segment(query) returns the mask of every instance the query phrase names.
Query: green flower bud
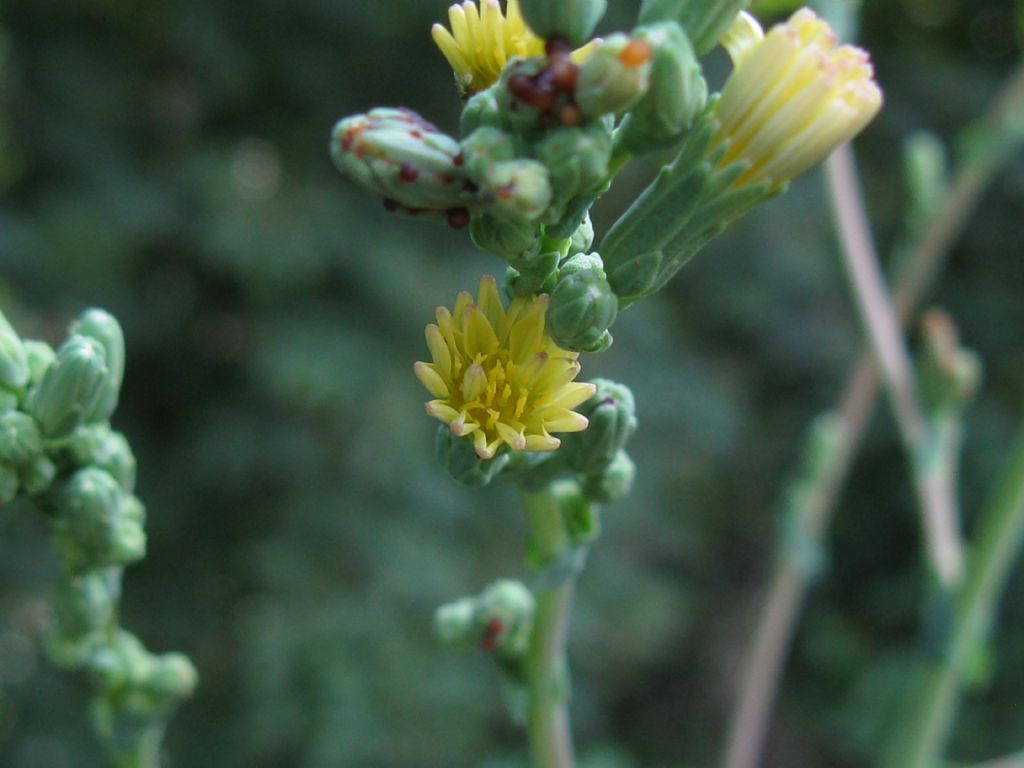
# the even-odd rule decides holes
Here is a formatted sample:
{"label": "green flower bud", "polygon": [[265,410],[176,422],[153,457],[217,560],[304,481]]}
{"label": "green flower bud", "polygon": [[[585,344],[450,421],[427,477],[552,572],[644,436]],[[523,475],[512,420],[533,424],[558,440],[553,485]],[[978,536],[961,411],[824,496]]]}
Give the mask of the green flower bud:
{"label": "green flower bud", "polygon": [[496,163],[512,160],[518,156],[516,138],[497,127],[485,126],[474,131],[462,141],[461,146],[465,172],[472,181],[478,184],[485,180],[488,173]]}
{"label": "green flower bud", "polygon": [[579,407],[578,412],[588,418],[589,426],[585,431],[564,436],[561,451],[564,460],[573,470],[588,475],[599,475],[617,456],[637,428],[634,397],[627,386],[605,379],[595,379],[593,382],[597,389],[592,398]]}
{"label": "green flower bud", "polygon": [[82,423],[93,420],[109,397],[109,371],[106,365],[104,348],[97,340],[73,334],[60,348],[54,362],[46,371],[41,382],[29,398],[28,409],[38,422],[44,435],[51,439],[59,439],[68,435]]}
{"label": "green flower bud", "polygon": [[15,391],[21,391],[29,381],[29,369],[26,352],[20,338],[1,311],[0,313],[0,386]]}
{"label": "green flower bud", "polygon": [[589,252],[593,244],[595,233],[591,218],[588,211],[582,222],[572,234],[570,246],[568,252],[568,256],[573,256],[577,254]]}
{"label": "green flower bud", "polygon": [[145,511],[137,498],[123,492],[119,484],[109,473],[97,468],[91,467],[76,472],[60,491],[56,500],[58,517],[54,524],[57,547],[66,563],[75,570],[112,565],[124,565],[141,559],[145,555],[146,538],[142,526]]}
{"label": "green flower bud", "polygon": [[120,579],[115,569],[103,569],[76,576],[62,573],[57,584],[53,606],[56,621],[55,632],[51,642],[70,650],[65,646],[76,644],[95,632],[108,630],[114,621],[117,603],[120,593]]}
{"label": "green flower bud", "polygon": [[465,207],[472,198],[466,187],[466,177],[461,165],[461,148],[458,142],[411,110],[403,109],[379,108],[367,113],[344,118],[336,124],[332,134],[331,151],[336,167],[345,175],[365,189],[412,213],[429,211],[442,212]]}
{"label": "green flower bud", "polygon": [[133,634],[121,630],[89,659],[89,669],[105,692],[107,701],[114,705],[114,712],[130,713],[136,717],[154,719],[166,716],[171,708],[193,692],[198,680],[196,670],[187,658],[177,652],[157,656],[148,651]]}
{"label": "green flower bud", "polygon": [[621,114],[638,102],[648,89],[651,70],[652,48],[641,36],[633,38],[621,33],[616,33],[606,39],[581,67],[576,92],[576,102],[586,116],[596,117],[608,114]]}
{"label": "green flower bud", "polygon": [[533,295],[550,291],[554,286],[557,275],[557,266],[562,254],[557,251],[543,253],[529,254],[524,258],[516,261],[513,269],[508,270],[505,276],[504,287],[506,294],[511,297],[526,295]]}
{"label": "green flower bud", "polygon": [[611,133],[603,123],[599,121],[582,128],[568,127],[556,129],[535,145],[536,159],[547,167],[555,200],[567,201],[579,194],[596,192],[606,183],[608,176],[608,166],[612,150]]}
{"label": "green flower bud", "polygon": [[740,11],[749,6],[751,0],[643,0],[640,11],[639,20],[641,24],[651,24],[663,21],[675,21],[683,28],[697,55],[703,57],[718,43]]}
{"label": "green flower bud", "polygon": [[602,530],[599,507],[575,484],[562,486],[567,489],[560,494],[560,502],[566,527],[573,543],[577,546],[590,543],[598,538]]}
{"label": "green flower bud", "polygon": [[19,402],[18,396],[14,393],[8,390],[4,390],[0,389],[0,413],[14,410],[18,408]]}
{"label": "green flower bud", "polygon": [[11,502],[16,498],[19,487],[19,477],[17,471],[12,467],[6,464],[0,463],[0,504],[5,504]]}
{"label": "green flower bud", "polygon": [[56,354],[51,346],[43,341],[33,340],[25,340],[24,347],[26,352],[30,374],[29,384],[38,385],[42,380],[46,371],[55,361]]}
{"label": "green flower bud", "polygon": [[72,434],[67,443],[66,450],[71,460],[77,467],[96,466],[110,473],[126,492],[132,492],[135,486],[137,470],[137,463],[129,443],[123,434],[113,430],[106,424],[95,424],[81,427]]}
{"label": "green flower bud", "polygon": [[607,281],[600,258],[597,254],[580,254],[569,259],[561,268],[553,291],[547,315],[548,328],[553,340],[560,346],[568,350],[599,351],[607,347],[610,342],[608,330],[616,318],[618,310],[618,300]]}
{"label": "green flower bud", "polygon": [[0,415],[0,461],[10,465],[21,466],[40,454],[43,449],[43,442],[38,426],[32,417],[18,411],[9,411]]}
{"label": "green flower bud", "polygon": [[534,596],[528,588],[518,581],[503,579],[493,583],[485,589],[478,599],[477,621],[481,631],[481,644],[484,649],[506,657],[516,657],[525,654],[529,647],[535,608]]}
{"label": "green flower bud", "polygon": [[681,140],[707,101],[707,86],[689,40],[676,23],[665,22],[637,29],[636,33],[650,44],[654,52],[649,89],[625,118],[616,135],[616,146],[632,154],[636,154],[672,146]]}
{"label": "green flower bud", "polygon": [[93,339],[100,343],[104,349],[106,366],[109,372],[105,394],[96,411],[95,418],[99,420],[108,420],[116,408],[124,375],[126,354],[123,332],[119,323],[112,315],[103,310],[94,308],[86,311],[70,326],[70,333]]}
{"label": "green flower bud", "polygon": [[33,496],[41,494],[48,490],[57,475],[57,468],[53,461],[45,455],[38,455],[28,461],[20,470],[21,485],[25,493]]}
{"label": "green flower bud", "polygon": [[624,450],[618,452],[612,462],[600,473],[596,475],[589,475],[584,479],[583,490],[587,497],[595,502],[609,502],[628,495],[632,488],[636,472],[636,468],[634,462]]}
{"label": "green flower bud", "polygon": [[498,100],[498,85],[475,94],[466,101],[460,120],[460,128],[462,135],[467,136],[483,126],[497,127],[502,124],[502,115]]}
{"label": "green flower bud", "polygon": [[467,651],[477,647],[479,640],[479,634],[476,617],[477,611],[477,600],[473,598],[462,598],[456,601],[440,606],[435,612],[434,619],[434,629],[439,641],[444,645],[459,650]]}
{"label": "green flower bud", "polygon": [[493,215],[485,213],[474,216],[470,224],[470,235],[476,245],[486,251],[493,253],[506,260],[512,262],[529,259],[539,253],[540,237],[535,225],[521,225]]}
{"label": "green flower bud", "polygon": [[588,41],[591,37],[597,24],[606,12],[607,0],[519,0],[523,17],[530,28],[536,35],[547,40],[558,38],[564,40],[573,47],[579,46]]}
{"label": "green flower bud", "polygon": [[538,161],[526,159],[516,159],[492,164],[480,181],[479,198],[490,212],[516,223],[525,224],[537,221],[546,211],[551,201],[551,190],[547,168]]}
{"label": "green flower bud", "polygon": [[142,682],[142,687],[154,700],[160,709],[159,702],[174,703],[191,696],[198,682],[198,673],[190,660],[182,654],[173,652],[157,656],[155,662]]}
{"label": "green flower bud", "polygon": [[441,425],[438,430],[435,445],[436,454],[439,461],[457,482],[468,487],[485,487],[503,469],[508,460],[508,453],[502,453],[489,460],[481,459],[474,449],[472,439],[465,437],[460,438],[453,435],[448,427]]}

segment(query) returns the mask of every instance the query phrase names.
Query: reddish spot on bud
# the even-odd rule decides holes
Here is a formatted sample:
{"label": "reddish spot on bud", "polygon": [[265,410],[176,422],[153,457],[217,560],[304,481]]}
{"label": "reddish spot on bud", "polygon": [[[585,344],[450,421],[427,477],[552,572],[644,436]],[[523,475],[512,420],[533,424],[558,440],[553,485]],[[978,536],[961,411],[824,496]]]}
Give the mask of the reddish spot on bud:
{"label": "reddish spot on bud", "polygon": [[465,161],[464,152],[459,152],[453,159],[453,164],[457,167],[462,167]]}
{"label": "reddish spot on bud", "polygon": [[552,37],[545,42],[545,51],[548,57],[553,59],[560,58],[566,58],[572,53],[572,46],[566,39],[559,37]]}
{"label": "reddish spot on bud", "polygon": [[548,69],[552,83],[560,90],[570,92],[576,88],[578,82],[579,72],[579,68],[568,58],[553,60]]}
{"label": "reddish spot on bud", "polygon": [[419,130],[414,130],[410,132],[410,136],[415,139],[420,139],[422,138],[422,134]]}
{"label": "reddish spot on bud", "polygon": [[484,630],[481,640],[481,645],[484,650],[491,651],[496,647],[498,636],[504,631],[504,623],[500,620],[496,618],[489,621]]}
{"label": "reddish spot on bud", "polygon": [[580,125],[583,119],[582,110],[575,104],[567,104],[560,112],[559,116],[562,124],[571,127]]}
{"label": "reddish spot on bud", "polygon": [[400,167],[399,172],[399,176],[402,181],[409,183],[415,182],[419,178],[420,172],[419,168],[414,164],[410,162],[405,162]]}
{"label": "reddish spot on bud", "polygon": [[619,55],[620,61],[625,65],[629,67],[638,67],[644,64],[650,60],[653,54],[651,46],[644,40],[640,38],[633,38],[625,47]]}
{"label": "reddish spot on bud", "polygon": [[508,81],[508,89],[514,96],[524,101],[528,101],[534,90],[534,85],[531,77],[522,73],[518,73],[511,76]]}
{"label": "reddish spot on bud", "polygon": [[470,215],[468,210],[464,208],[451,208],[446,211],[447,223],[454,229],[462,229],[469,225]]}
{"label": "reddish spot on bud", "polygon": [[350,150],[355,140],[355,131],[349,130],[344,133],[341,138],[340,143],[341,146],[344,151]]}

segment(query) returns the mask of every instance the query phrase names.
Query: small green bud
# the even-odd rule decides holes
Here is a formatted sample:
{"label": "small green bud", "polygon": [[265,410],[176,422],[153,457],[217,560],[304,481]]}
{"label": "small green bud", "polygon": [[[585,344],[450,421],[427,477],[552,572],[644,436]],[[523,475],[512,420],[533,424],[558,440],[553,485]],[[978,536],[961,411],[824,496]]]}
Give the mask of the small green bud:
{"label": "small green bud", "polygon": [[556,38],[562,39],[574,47],[582,45],[590,39],[597,24],[606,12],[607,0],[520,0],[520,6],[524,20],[533,32],[545,40]]}
{"label": "small green bud", "polygon": [[493,215],[485,213],[473,217],[470,224],[470,235],[476,245],[486,251],[493,253],[506,260],[512,262],[529,259],[539,253],[540,237],[535,225],[521,225]]}
{"label": "small green bud", "polygon": [[54,362],[46,371],[41,382],[29,398],[28,409],[38,422],[45,437],[55,439],[66,437],[82,423],[93,420],[106,402],[109,395],[108,383],[109,371],[106,365],[104,348],[97,340],[73,334],[60,348]]}
{"label": "small green bud", "polygon": [[634,154],[670,147],[681,140],[707,101],[707,86],[690,42],[677,23],[663,22],[639,29],[635,32],[650,44],[654,52],[649,89],[624,119],[616,135],[616,146]]}
{"label": "small green bud", "polygon": [[156,657],[155,663],[143,681],[143,688],[157,701],[172,703],[184,699],[192,695],[198,682],[198,674],[192,662],[181,653],[167,653]]}
{"label": "small green bud", "polygon": [[31,459],[20,470],[21,483],[25,493],[33,496],[46,492],[52,484],[57,474],[57,468],[53,461],[45,455],[40,455]]}
{"label": "small green bud", "polygon": [[642,24],[651,24],[663,21],[673,21],[678,23],[686,33],[697,55],[703,57],[718,43],[740,11],[749,6],[751,0],[643,0],[638,20]]}
{"label": "small green bud", "polygon": [[587,497],[596,502],[609,502],[628,495],[632,488],[635,479],[636,469],[634,462],[624,450],[620,450],[610,464],[600,474],[587,476],[584,481],[583,490]]}
{"label": "small green bud", "polygon": [[634,397],[627,386],[605,379],[595,379],[596,393],[576,410],[589,419],[589,427],[582,432],[564,435],[561,452],[566,463],[573,469],[586,475],[599,475],[617,456],[637,428]]}
{"label": "small green bud", "polygon": [[485,487],[502,470],[508,461],[508,453],[502,453],[489,460],[481,459],[476,453],[471,439],[452,435],[450,428],[442,425],[438,429],[435,447],[438,460],[457,482],[468,487]]}
{"label": "small green bud", "polygon": [[536,221],[547,211],[552,195],[547,168],[536,160],[516,159],[492,164],[479,182],[480,186],[479,198],[490,212],[516,223],[525,224]]}
{"label": "small green bud", "polygon": [[9,390],[0,389],[0,413],[14,410],[18,408],[19,403],[19,399],[17,395]]}
{"label": "small green bud", "polygon": [[54,362],[56,354],[52,347],[43,341],[33,340],[25,340],[24,347],[26,352],[30,374],[29,384],[38,385],[42,380],[46,371]]}
{"label": "small green bud", "polygon": [[0,505],[8,503],[12,501],[16,498],[19,487],[19,477],[17,471],[12,467],[6,464],[0,463]]}
{"label": "small green bud", "polygon": [[144,508],[136,497],[124,493],[117,481],[106,471],[93,466],[76,472],[59,492],[57,499],[58,517],[54,524],[57,546],[68,565],[76,570],[113,565],[124,565],[141,559],[145,555],[146,538],[143,529]]}
{"label": "small green bud", "polygon": [[95,416],[97,420],[108,420],[116,408],[124,375],[126,354],[123,332],[119,323],[112,315],[103,310],[94,308],[86,311],[71,325],[70,332],[85,337],[92,338],[101,344],[105,353],[105,360],[109,375],[107,379],[106,391],[102,400],[97,409]]}
{"label": "small green bud", "polygon": [[535,145],[536,158],[547,167],[554,196],[559,201],[567,201],[578,194],[595,192],[603,186],[608,176],[608,167],[612,149],[611,133],[603,123],[599,121],[582,128],[566,127],[553,130],[543,139]]}
{"label": "small green bud", "polygon": [[506,657],[517,657],[526,653],[529,647],[535,608],[534,596],[528,588],[519,581],[503,579],[494,582],[483,591],[478,599],[477,622],[481,630],[481,644],[484,649]]}
{"label": "small green bud", "polygon": [[466,101],[460,121],[460,128],[462,135],[468,136],[479,128],[487,126],[496,127],[502,125],[502,115],[497,96],[496,85],[475,94]]}
{"label": "small green bud", "polygon": [[27,384],[29,380],[29,368],[26,352],[22,341],[5,316],[0,311],[0,386],[16,392],[22,390]]}
{"label": "small green bud", "polygon": [[517,157],[517,143],[515,137],[496,127],[484,126],[474,131],[462,141],[461,146],[465,171],[471,180],[478,184],[482,183],[496,163],[512,160]]}
{"label": "small green bud", "polygon": [[597,117],[607,114],[621,114],[638,102],[648,89],[651,70],[652,48],[641,36],[632,38],[622,33],[617,33],[607,38],[581,67],[576,92],[576,102],[586,116]]}
{"label": "small green bud", "polygon": [[344,118],[336,124],[332,134],[331,153],[336,166],[343,174],[365,189],[410,212],[444,212],[465,207],[473,197],[467,190],[465,173],[461,165],[461,148],[458,142],[413,111],[405,109],[378,108],[367,113]]}
{"label": "small green bud", "polygon": [[10,465],[20,466],[42,453],[43,443],[38,425],[32,417],[19,411],[8,411],[0,415],[0,461]]}
{"label": "small green bud", "polygon": [[553,288],[557,274],[557,266],[562,254],[556,250],[551,252],[530,254],[514,263],[515,267],[506,272],[504,284],[505,292],[510,297],[548,292]]}
{"label": "small green bud", "polygon": [[117,603],[120,593],[119,577],[109,569],[87,572],[79,576],[62,574],[57,584],[53,606],[56,621],[54,642],[61,644],[76,644],[94,632],[107,630],[114,620]]}
{"label": "small green bud", "polygon": [[618,312],[618,300],[607,281],[600,258],[597,254],[581,254],[572,257],[560,268],[557,281],[551,295],[551,300],[547,315],[548,328],[553,340],[560,346],[568,350],[598,351],[606,347],[610,341],[608,330],[615,320]]}
{"label": "small green bud", "polygon": [[473,650],[479,642],[479,634],[476,617],[477,611],[477,600],[473,598],[463,598],[441,606],[435,611],[434,620],[434,630],[439,640],[443,645],[460,650]]}
{"label": "small green bud", "polygon": [[594,229],[590,215],[587,213],[582,222],[572,234],[570,246],[568,252],[568,256],[573,256],[577,254],[589,252],[593,244],[595,235]]}
{"label": "small green bud", "polygon": [[137,465],[136,460],[129,443],[122,433],[113,430],[106,424],[94,424],[81,427],[72,434],[67,443],[66,450],[72,462],[79,467],[91,465],[104,469],[114,477],[125,491],[132,492],[136,483]]}

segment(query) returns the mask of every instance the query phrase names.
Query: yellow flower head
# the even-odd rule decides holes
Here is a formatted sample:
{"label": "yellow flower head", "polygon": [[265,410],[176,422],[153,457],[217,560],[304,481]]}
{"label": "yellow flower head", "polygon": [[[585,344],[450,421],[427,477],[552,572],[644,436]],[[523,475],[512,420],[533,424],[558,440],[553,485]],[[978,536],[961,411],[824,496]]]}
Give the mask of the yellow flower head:
{"label": "yellow flower head", "polygon": [[715,111],[720,124],[713,142],[715,146],[728,142],[720,167],[745,158],[751,165],[735,183],[762,182],[783,183],[823,160],[835,147],[857,135],[880,110],[883,94],[873,78],[873,69],[866,51],[850,45],[837,46],[837,37],[826,22],[804,7],[783,24],[773,27],[765,36],[755,18],[742,12],[722,40],[736,67],[726,83]]}
{"label": "yellow flower head", "polygon": [[[448,12],[451,31],[438,22],[432,26],[432,37],[454,71],[458,82],[464,93],[471,94],[488,87],[497,81],[504,66],[513,57],[527,58],[545,55],[545,42],[531,31],[523,19],[518,0],[507,0],[507,12],[503,13],[499,0],[469,0],[449,6]],[[571,57],[578,65],[594,50],[596,42],[591,42],[574,52]]]}
{"label": "yellow flower head", "polygon": [[416,362],[414,373],[435,398],[426,404],[427,413],[448,425],[455,436],[471,436],[477,454],[484,459],[492,459],[503,444],[520,451],[553,451],[561,444],[551,432],[577,432],[586,429],[589,420],[572,410],[590,398],[595,392],[594,384],[573,382],[580,370],[577,353],[560,349],[544,330],[548,296],[517,296],[505,310],[494,277],[482,278],[476,303],[468,292],[459,293],[452,313],[444,307],[437,308],[437,323],[426,327],[426,338],[433,362]]}

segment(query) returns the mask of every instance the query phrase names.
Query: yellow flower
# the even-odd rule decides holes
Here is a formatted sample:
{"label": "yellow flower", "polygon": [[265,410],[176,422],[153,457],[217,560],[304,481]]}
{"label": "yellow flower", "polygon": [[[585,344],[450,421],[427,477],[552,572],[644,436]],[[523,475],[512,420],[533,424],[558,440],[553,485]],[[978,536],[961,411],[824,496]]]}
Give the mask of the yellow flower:
{"label": "yellow flower", "polygon": [[452,313],[444,307],[437,308],[437,323],[426,326],[426,338],[433,362],[416,362],[414,373],[435,398],[426,404],[427,413],[448,425],[455,436],[471,436],[477,454],[484,459],[492,459],[503,444],[520,451],[553,451],[561,444],[551,432],[577,432],[586,429],[589,420],[572,410],[595,393],[594,384],[573,382],[580,370],[577,353],[560,349],[544,330],[548,296],[516,297],[505,310],[494,277],[482,278],[476,303],[468,292],[459,293]]}
{"label": "yellow flower", "polygon": [[[526,58],[545,55],[545,42],[531,31],[522,17],[518,0],[507,0],[507,12],[503,14],[499,0],[479,0],[480,5],[471,0],[449,6],[448,12],[451,32],[438,22],[431,29],[433,39],[451,66],[463,91],[468,94],[487,88],[496,81],[508,60],[514,57]],[[578,64],[595,48],[596,40],[572,53],[573,60]]]}
{"label": "yellow flower", "polygon": [[737,179],[736,185],[759,181],[784,182],[823,160],[834,148],[858,134],[879,111],[883,94],[873,78],[873,69],[867,52],[850,45],[837,46],[837,37],[828,24],[804,7],[783,24],[773,27],[765,36],[755,18],[742,12],[721,42],[729,52],[735,67],[715,108],[719,124],[712,146],[727,145],[718,166],[724,167],[738,160],[747,160],[751,166]]}

